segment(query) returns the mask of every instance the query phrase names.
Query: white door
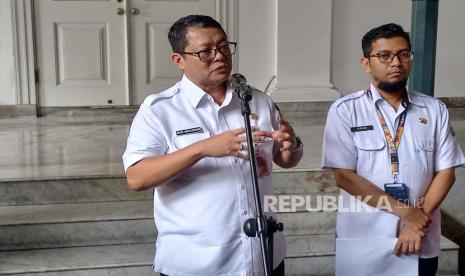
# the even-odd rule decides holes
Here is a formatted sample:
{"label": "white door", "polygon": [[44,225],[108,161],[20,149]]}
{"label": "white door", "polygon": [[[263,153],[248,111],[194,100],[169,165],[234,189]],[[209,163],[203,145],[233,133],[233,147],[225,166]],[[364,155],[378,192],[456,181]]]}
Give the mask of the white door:
{"label": "white door", "polygon": [[81,1],[59,0],[39,0],[34,2],[35,6],[36,25],[37,53],[39,72],[39,105],[44,106],[75,106],[128,105],[127,78],[127,60],[125,53],[127,53],[124,36],[126,32],[124,30],[126,17],[117,14],[116,9],[123,8],[124,2],[120,0],[91,0]]}
{"label": "white door", "polygon": [[[85,0],[35,0],[37,53],[39,72],[39,106],[91,106],[140,104],[147,95],[164,90],[180,80],[181,74],[171,61],[171,49],[167,37],[168,28],[179,18],[191,14],[202,14],[209,15],[219,20],[220,15],[225,13],[226,0]],[[120,15],[116,14],[118,9],[124,13]]]}
{"label": "white door", "polygon": [[214,0],[178,1],[131,0],[129,11],[130,15],[131,45],[131,73],[132,79],[131,104],[140,104],[146,96],[155,92],[161,92],[180,80],[182,74],[171,61],[171,54],[172,50],[167,37],[169,27],[178,19],[189,14],[202,14],[212,16],[214,19],[218,1]]}

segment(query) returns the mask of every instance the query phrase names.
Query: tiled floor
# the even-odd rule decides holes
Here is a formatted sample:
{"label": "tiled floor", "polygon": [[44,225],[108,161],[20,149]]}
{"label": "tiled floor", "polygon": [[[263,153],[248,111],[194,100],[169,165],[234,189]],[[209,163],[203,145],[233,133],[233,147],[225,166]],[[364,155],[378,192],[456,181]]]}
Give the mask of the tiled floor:
{"label": "tiled floor", "polygon": [[[40,118],[29,117],[0,119],[0,179],[27,179],[90,176],[115,176],[124,174],[121,157],[124,150],[130,125],[134,112],[105,113],[101,114],[97,111],[81,116],[69,116],[65,114],[52,115]],[[304,157],[296,169],[319,169],[321,157],[321,147],[325,118],[325,112],[311,112],[306,116],[289,114],[286,118],[291,121],[297,133],[301,136],[305,146]],[[452,109],[451,114],[452,122],[462,147],[465,148],[465,109]]]}

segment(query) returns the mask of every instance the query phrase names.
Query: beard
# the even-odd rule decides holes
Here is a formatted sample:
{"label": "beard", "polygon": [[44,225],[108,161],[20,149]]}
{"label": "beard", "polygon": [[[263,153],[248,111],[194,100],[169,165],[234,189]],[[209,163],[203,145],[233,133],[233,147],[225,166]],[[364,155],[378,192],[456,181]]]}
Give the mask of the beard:
{"label": "beard", "polygon": [[406,86],[408,78],[405,79],[399,80],[395,82],[379,82],[379,85],[378,85],[381,90],[390,93],[392,93],[404,90]]}

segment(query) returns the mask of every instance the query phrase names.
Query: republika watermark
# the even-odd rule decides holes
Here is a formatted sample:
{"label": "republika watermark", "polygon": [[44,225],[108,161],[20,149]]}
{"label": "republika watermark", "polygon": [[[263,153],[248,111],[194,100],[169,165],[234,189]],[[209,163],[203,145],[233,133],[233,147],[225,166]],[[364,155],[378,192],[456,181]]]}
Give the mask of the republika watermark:
{"label": "republika watermark", "polygon": [[[393,207],[389,200],[388,196],[380,196],[376,201],[375,209],[367,203],[372,200],[374,196],[368,196],[364,197],[358,196],[352,196],[347,199],[340,195],[265,195],[263,203],[263,210],[266,212],[295,212],[299,211],[316,212],[332,212],[336,211],[343,212],[378,212],[382,210],[392,212]],[[415,205],[415,201],[402,203],[398,201],[397,208],[405,208],[411,205]]]}

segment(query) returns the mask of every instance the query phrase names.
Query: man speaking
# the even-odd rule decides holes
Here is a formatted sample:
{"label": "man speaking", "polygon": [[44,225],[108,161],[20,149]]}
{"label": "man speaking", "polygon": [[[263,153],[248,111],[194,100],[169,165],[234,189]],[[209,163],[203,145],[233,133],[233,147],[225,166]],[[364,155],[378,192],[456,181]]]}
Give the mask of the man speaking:
{"label": "man speaking", "polygon": [[[181,81],[165,91],[147,96],[132,123],[123,160],[129,186],[136,191],[154,188],[154,217],[158,232],[153,270],[164,275],[260,275],[264,274],[259,238],[248,238],[241,228],[247,219],[256,217],[256,212],[243,118],[240,111],[240,100],[228,81],[232,67],[232,56],[236,51],[236,42],[230,42],[220,24],[209,16],[191,15],[180,19],[171,26],[168,36],[173,51],[171,59],[184,74]],[[282,167],[293,167],[299,162],[303,154],[302,145],[289,123],[282,118],[275,105],[268,96],[258,90],[253,90],[250,105],[252,113],[250,117],[257,146],[257,159],[261,197],[271,194],[271,171],[272,161]],[[281,231],[275,235],[273,275],[284,275],[285,240]]]}

